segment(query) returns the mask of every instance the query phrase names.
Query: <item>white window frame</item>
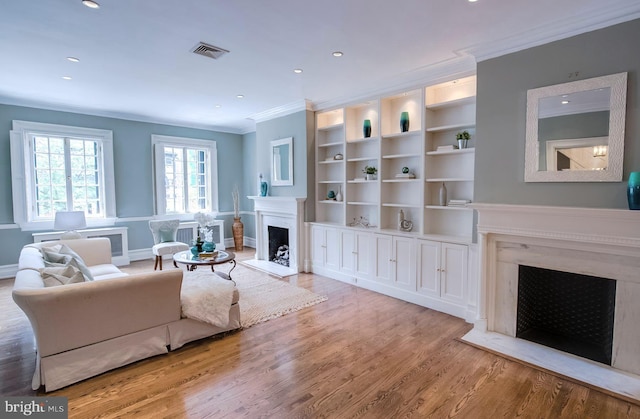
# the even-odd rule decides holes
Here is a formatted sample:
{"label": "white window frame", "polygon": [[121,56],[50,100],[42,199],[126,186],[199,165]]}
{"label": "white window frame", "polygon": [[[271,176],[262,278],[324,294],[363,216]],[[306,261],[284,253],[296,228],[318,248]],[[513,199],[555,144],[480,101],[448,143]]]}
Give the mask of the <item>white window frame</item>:
{"label": "white window frame", "polygon": [[46,230],[53,230],[53,220],[34,220],[30,208],[34,208],[34,203],[32,202],[33,178],[30,172],[32,155],[30,141],[34,134],[38,135],[68,137],[80,137],[89,138],[99,142],[102,148],[103,166],[102,170],[104,194],[105,217],[90,217],[86,219],[88,227],[112,226],[116,220],[116,209],[113,146],[113,132],[108,130],[25,121],[13,120],[10,135],[12,186],[14,221],[23,231]]}
{"label": "white window frame", "polygon": [[151,139],[152,144],[153,162],[154,196],[155,212],[158,217],[171,218],[176,218],[182,220],[193,220],[193,213],[166,213],[166,191],[164,167],[164,147],[186,147],[206,149],[209,151],[210,159],[210,166],[207,173],[210,185],[209,191],[210,195],[209,200],[211,207],[202,212],[218,212],[218,181],[217,158],[217,146],[216,141],[160,135],[152,134]]}

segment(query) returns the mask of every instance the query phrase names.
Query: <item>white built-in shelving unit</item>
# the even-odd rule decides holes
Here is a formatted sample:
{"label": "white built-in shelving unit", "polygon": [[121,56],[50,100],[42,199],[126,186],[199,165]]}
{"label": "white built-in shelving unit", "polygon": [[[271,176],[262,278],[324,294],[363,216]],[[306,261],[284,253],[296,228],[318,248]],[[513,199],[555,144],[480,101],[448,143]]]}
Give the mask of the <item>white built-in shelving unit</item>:
{"label": "white built-in shelving unit", "polygon": [[[470,242],[472,233],[473,210],[458,206],[441,206],[439,202],[440,188],[445,184],[448,199],[473,200],[475,145],[475,75],[465,78],[412,90],[317,114],[317,185],[316,189],[317,221],[345,225],[362,217],[381,230],[398,230],[398,215],[400,208],[413,225],[412,233]],[[438,150],[442,146],[457,146],[456,133],[464,129],[472,133],[467,149]],[[375,166],[378,170],[376,180],[365,180],[364,166]],[[409,113],[409,130],[401,133],[400,116],[403,111]],[[371,136],[364,138],[363,125],[365,118],[371,121]],[[342,192],[342,202],[327,199],[329,191]],[[409,167],[412,178],[400,177],[403,167]],[[342,154],[343,160],[334,160],[337,154]]]}
{"label": "white built-in shelving unit", "polygon": [[[313,271],[462,317],[469,317],[476,299],[469,296],[476,290],[468,284],[468,267],[471,259],[473,220],[473,210],[463,206],[440,205],[440,188],[445,184],[448,199],[473,201],[475,138],[476,76],[464,78],[413,89],[351,105],[316,113],[316,221],[312,223],[310,244],[311,264]],[[466,130],[472,135],[467,148],[457,149],[456,132]],[[377,176],[371,180],[365,180],[364,166],[377,167]],[[412,225],[410,231],[399,228],[399,210]],[[400,118],[403,111],[409,114],[409,129],[402,133]],[[371,122],[371,134],[366,138],[362,127],[367,119]],[[329,191],[341,192],[342,201],[328,199]],[[365,219],[371,227],[364,229],[352,222]],[[409,169],[410,177],[402,174],[405,167]]]}

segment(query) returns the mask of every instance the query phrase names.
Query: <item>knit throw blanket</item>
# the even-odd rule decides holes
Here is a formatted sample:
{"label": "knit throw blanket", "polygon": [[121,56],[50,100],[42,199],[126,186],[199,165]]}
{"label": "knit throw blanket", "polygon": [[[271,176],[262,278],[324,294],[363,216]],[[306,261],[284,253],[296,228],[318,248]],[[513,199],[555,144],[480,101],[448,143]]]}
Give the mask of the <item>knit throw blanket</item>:
{"label": "knit throw blanket", "polygon": [[182,317],[188,318],[204,322],[220,327],[224,327],[228,325],[229,321],[229,312],[232,302],[233,296],[233,292],[235,285],[233,281],[227,280],[210,271],[193,271],[184,273],[181,290],[181,295]]}

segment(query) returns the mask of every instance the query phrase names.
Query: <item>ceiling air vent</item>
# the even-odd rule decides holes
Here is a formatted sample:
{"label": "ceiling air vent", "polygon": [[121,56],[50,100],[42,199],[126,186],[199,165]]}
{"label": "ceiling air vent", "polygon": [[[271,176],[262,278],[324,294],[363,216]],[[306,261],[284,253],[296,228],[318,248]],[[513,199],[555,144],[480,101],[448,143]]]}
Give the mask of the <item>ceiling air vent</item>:
{"label": "ceiling air vent", "polygon": [[192,52],[210,58],[217,59],[224,54],[230,51],[215,46],[200,42],[192,50]]}

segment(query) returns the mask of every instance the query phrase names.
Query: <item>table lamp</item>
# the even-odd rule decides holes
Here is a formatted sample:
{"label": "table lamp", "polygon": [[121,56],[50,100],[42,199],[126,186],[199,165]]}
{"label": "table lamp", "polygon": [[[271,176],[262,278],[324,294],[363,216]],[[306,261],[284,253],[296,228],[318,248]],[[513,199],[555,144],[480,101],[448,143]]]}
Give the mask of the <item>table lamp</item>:
{"label": "table lamp", "polygon": [[65,230],[61,237],[61,240],[69,240],[82,238],[81,234],[76,231],[78,229],[86,228],[86,221],[84,211],[59,211],[55,213],[54,230]]}

